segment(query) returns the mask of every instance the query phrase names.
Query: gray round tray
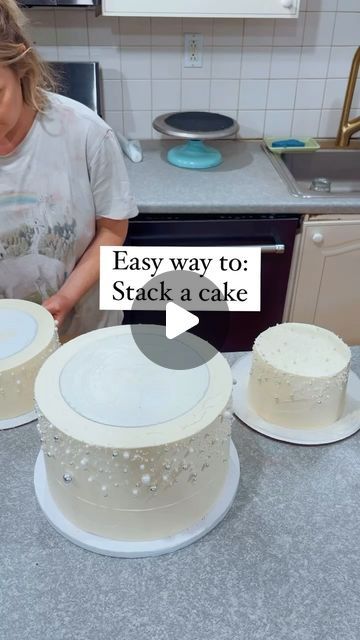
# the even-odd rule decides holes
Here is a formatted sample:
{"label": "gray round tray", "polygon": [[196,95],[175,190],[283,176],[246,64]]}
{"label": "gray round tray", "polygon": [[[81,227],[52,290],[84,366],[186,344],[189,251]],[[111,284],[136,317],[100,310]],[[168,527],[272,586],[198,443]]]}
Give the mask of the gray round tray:
{"label": "gray round tray", "polygon": [[171,116],[190,114],[194,114],[194,115],[203,113],[207,114],[208,112],[195,111],[187,112],[170,112],[156,117],[153,122],[153,126],[155,130],[166,135],[178,138],[190,140],[206,140],[217,139],[227,137],[232,135],[238,131],[239,127],[237,122],[227,116],[221,116],[221,114],[212,114],[210,115],[226,118],[229,122],[232,121],[231,125],[224,128],[209,130],[204,129],[190,130],[184,130],[168,123],[167,119]]}

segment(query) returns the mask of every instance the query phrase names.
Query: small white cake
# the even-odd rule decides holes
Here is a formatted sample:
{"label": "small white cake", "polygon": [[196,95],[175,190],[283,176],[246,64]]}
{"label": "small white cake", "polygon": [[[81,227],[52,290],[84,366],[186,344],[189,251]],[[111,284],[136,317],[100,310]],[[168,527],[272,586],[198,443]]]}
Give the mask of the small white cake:
{"label": "small white cake", "polygon": [[17,419],[27,415],[34,411],[34,384],[36,376],[45,359],[59,346],[57,331],[53,317],[44,307],[31,302],[13,299],[0,299],[0,428],[1,421]]}
{"label": "small white cake", "polygon": [[[118,326],[90,332],[65,344],[47,360],[39,372],[35,386],[35,392],[48,486],[53,499],[65,518],[84,531],[115,540],[137,541],[162,539],[184,530],[196,523],[211,509],[223,487],[228,470],[230,440],[232,375],[229,365],[221,354],[193,369],[177,370],[165,368],[153,363],[142,354],[135,343],[129,326]],[[205,342],[190,334],[184,334],[178,338],[179,350],[192,349],[200,353]],[[143,325],[142,330],[152,335],[151,340],[158,341],[158,349],[166,348],[165,340],[158,327]]]}
{"label": "small white cake", "polygon": [[269,328],[256,338],[252,353],[252,365],[249,378],[248,393],[249,401],[256,413],[270,423],[291,428],[308,428],[326,426],[335,422],[342,414],[344,406],[351,354],[349,347],[336,334],[317,326],[299,323],[284,323]]}

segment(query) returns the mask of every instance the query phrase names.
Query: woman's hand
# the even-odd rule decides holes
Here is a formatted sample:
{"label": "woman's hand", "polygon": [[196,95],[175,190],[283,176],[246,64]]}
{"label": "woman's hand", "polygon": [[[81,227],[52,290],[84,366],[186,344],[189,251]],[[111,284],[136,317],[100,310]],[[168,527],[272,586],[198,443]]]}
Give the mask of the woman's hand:
{"label": "woman's hand", "polygon": [[65,295],[59,292],[49,298],[43,301],[42,305],[51,313],[55,321],[57,321],[59,328],[62,325],[66,317],[73,307],[74,305],[73,301]]}

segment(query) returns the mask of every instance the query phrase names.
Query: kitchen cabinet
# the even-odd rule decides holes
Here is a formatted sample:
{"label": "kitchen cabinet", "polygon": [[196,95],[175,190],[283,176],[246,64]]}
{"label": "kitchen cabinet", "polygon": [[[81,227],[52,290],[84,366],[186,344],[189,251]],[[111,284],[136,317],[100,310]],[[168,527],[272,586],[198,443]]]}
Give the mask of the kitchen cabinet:
{"label": "kitchen cabinet", "polygon": [[304,222],[297,258],[289,307],[288,321],[311,323],[330,329],[341,337],[347,344],[360,344],[360,217],[353,219],[322,220],[315,218]]}
{"label": "kitchen cabinet", "polygon": [[228,17],[275,18],[293,18],[298,17],[300,0],[222,0],[222,3],[217,0],[173,0],[169,2],[165,0],[128,0],[102,0],[102,14],[110,16],[151,16],[174,17],[217,17],[224,18]]}

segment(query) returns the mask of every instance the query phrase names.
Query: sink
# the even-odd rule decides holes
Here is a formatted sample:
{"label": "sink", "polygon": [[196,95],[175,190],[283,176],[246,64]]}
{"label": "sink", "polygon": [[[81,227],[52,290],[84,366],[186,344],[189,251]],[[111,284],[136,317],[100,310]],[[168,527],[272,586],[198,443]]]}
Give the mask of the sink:
{"label": "sink", "polygon": [[263,145],[264,152],[268,155],[279,174],[286,184],[293,195],[306,198],[327,197],[348,197],[352,195],[360,195],[360,149],[326,148],[320,149],[314,152],[285,152],[281,154],[274,154]]}

